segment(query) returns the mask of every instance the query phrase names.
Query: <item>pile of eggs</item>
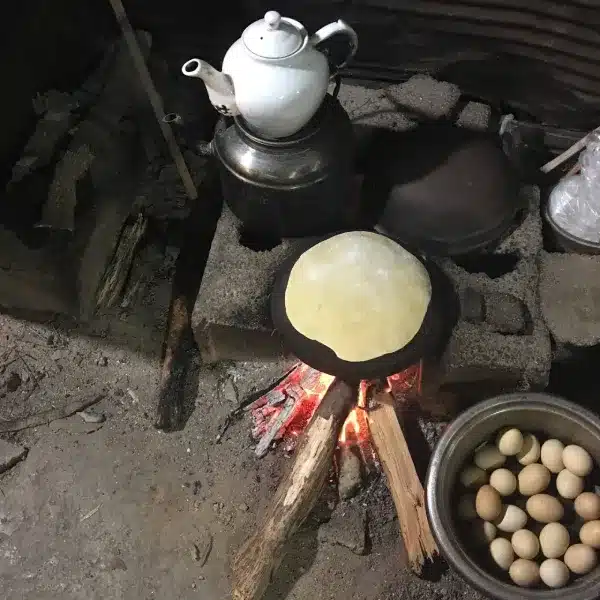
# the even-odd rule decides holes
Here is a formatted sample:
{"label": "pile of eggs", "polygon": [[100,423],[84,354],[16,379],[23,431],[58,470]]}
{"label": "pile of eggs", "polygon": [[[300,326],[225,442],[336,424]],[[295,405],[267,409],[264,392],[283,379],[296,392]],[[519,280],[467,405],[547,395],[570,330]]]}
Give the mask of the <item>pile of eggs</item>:
{"label": "pile of eggs", "polygon": [[475,543],[488,546],[491,560],[518,586],[533,587],[541,582],[550,588],[564,587],[571,578],[589,573],[597,564],[596,549],[600,549],[600,496],[590,490],[586,479],[594,468],[593,460],[586,450],[576,445],[565,445],[557,439],[548,439],[542,443],[533,433],[523,433],[515,428],[506,428],[497,433],[495,440],[480,445],[475,451],[472,464],[465,466],[460,474],[460,483],[463,489],[458,505],[458,518],[469,523],[469,538],[475,538]]}

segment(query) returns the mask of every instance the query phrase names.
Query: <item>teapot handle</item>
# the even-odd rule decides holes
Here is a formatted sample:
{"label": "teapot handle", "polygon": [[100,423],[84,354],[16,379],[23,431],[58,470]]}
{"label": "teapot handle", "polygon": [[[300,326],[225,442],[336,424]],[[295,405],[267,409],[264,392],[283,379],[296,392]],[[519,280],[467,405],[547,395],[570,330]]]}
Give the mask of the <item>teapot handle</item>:
{"label": "teapot handle", "polygon": [[334,35],[343,34],[349,38],[350,44],[350,49],[344,60],[339,64],[335,65],[335,70],[331,75],[331,77],[335,76],[353,57],[356,53],[358,45],[358,37],[354,29],[344,21],[340,19],[336,22],[331,23],[323,27],[310,37],[310,41],[313,46],[317,46],[329,39]]}

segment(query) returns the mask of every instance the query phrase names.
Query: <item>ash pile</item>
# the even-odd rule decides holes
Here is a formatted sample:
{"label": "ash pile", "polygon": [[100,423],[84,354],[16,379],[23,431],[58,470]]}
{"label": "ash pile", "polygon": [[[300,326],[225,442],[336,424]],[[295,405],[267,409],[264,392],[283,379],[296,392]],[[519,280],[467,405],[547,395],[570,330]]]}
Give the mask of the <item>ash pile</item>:
{"label": "ash pile", "polygon": [[[441,360],[443,387],[464,397],[514,390],[542,389],[547,385],[551,362],[550,338],[541,314],[538,294],[539,272],[538,264],[543,245],[539,190],[532,185],[518,191],[521,209],[503,235],[485,248],[455,256],[434,259],[451,280],[460,300],[460,317]],[[285,349],[270,321],[270,294],[277,273],[283,263],[307,240],[288,238],[273,246],[268,240],[245,240],[240,221],[225,207],[217,227],[193,315],[193,330],[205,364],[223,360],[252,361],[283,361]],[[422,123],[446,121],[459,131],[488,132],[495,128],[491,108],[481,103],[463,101],[457,86],[417,75],[404,84],[377,88],[342,84],[338,99],[352,119],[358,144],[357,188],[367,179],[371,163],[379,160],[371,148],[374,134],[416,131]],[[373,186],[362,184],[363,200]]]}

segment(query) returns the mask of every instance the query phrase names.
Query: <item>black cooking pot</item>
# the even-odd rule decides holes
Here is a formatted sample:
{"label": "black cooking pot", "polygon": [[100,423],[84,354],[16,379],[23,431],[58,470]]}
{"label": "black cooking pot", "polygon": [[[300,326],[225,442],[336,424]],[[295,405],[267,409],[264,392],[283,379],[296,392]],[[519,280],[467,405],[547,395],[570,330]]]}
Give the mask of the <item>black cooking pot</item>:
{"label": "black cooking pot", "polygon": [[217,125],[214,138],[208,147],[200,147],[204,154],[209,153],[218,159],[221,182],[225,201],[250,235],[280,238],[322,235],[353,226],[358,210],[358,193],[354,191],[354,136],[351,122],[347,114],[336,99],[327,95],[320,109],[308,125],[295,135],[278,140],[264,139],[251,132],[241,118],[234,121],[221,119]]}
{"label": "black cooking pot", "polygon": [[373,138],[365,170],[364,193],[376,215],[376,229],[404,244],[409,244],[431,255],[443,256],[464,254],[491,245],[502,237],[518,219],[519,212],[525,207],[519,193],[519,182],[517,176],[501,148],[499,140],[486,134],[460,129],[444,123],[423,125],[412,131],[403,133],[381,131]]}
{"label": "black cooking pot", "polygon": [[425,266],[430,277],[432,288],[431,300],[420,328],[414,338],[404,348],[368,361],[351,362],[340,359],[331,349],[317,341],[308,338],[296,330],[287,317],[285,305],[285,293],[293,266],[303,253],[323,239],[319,239],[300,248],[283,263],[276,277],[271,298],[271,310],[273,325],[281,336],[287,349],[299,359],[315,369],[351,382],[367,379],[383,378],[402,371],[422,359],[437,357],[444,349],[459,316],[459,303],[452,283],[437,265],[416,254],[415,255]]}

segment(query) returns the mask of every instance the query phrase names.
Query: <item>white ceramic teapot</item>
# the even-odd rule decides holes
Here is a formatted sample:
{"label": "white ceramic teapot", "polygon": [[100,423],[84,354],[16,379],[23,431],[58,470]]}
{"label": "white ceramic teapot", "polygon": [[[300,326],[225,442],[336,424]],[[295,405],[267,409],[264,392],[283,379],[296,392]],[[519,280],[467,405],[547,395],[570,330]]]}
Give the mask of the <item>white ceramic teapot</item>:
{"label": "white ceramic teapot", "polygon": [[330,73],[327,58],[318,48],[323,42],[339,32],[350,39],[350,50],[343,63],[336,66],[336,74],[356,52],[358,39],[355,31],[342,20],[326,25],[310,37],[301,23],[270,10],[262,20],[257,21],[247,27],[240,38],[228,50],[223,61],[221,73],[204,61],[195,58],[188,61],[182,67],[183,75],[200,78],[204,81],[211,103],[221,113],[227,116],[241,116],[252,131],[261,137],[277,139],[287,137],[295,133],[308,123],[323,101],[331,78],[335,73]]}

